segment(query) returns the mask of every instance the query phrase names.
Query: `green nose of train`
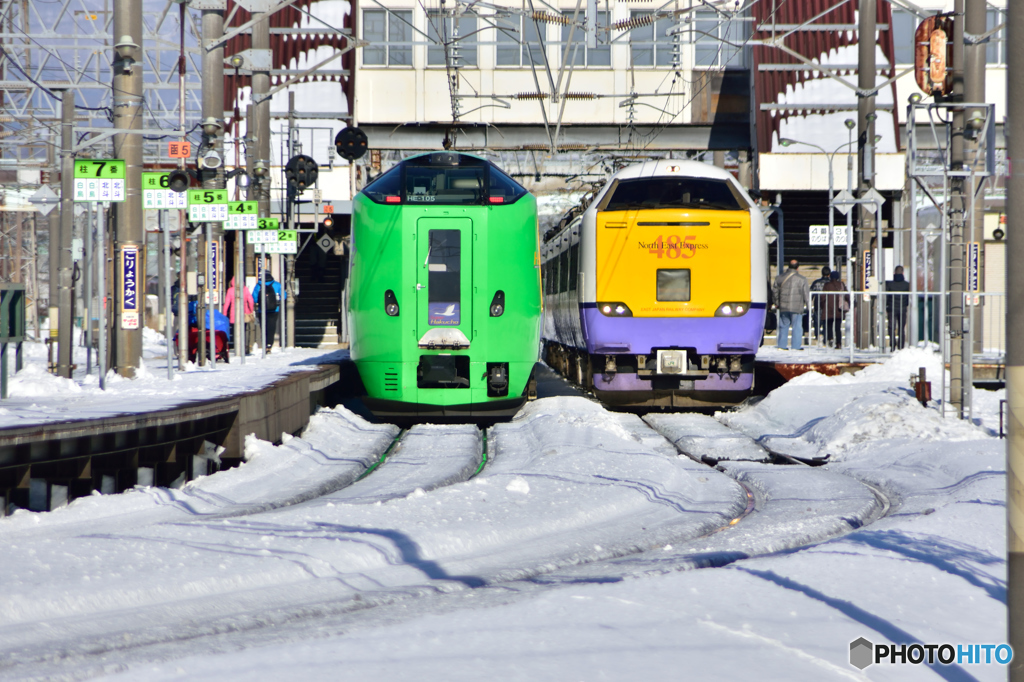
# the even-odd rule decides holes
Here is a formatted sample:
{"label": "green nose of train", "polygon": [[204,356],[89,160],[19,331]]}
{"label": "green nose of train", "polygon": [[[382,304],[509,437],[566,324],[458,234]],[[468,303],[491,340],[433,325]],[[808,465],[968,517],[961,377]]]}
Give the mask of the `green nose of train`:
{"label": "green nose of train", "polygon": [[378,415],[470,417],[513,414],[530,394],[533,369],[538,360],[541,317],[538,224],[536,198],[489,161],[465,154],[431,153],[404,160],[368,184],[354,199],[348,296],[351,354],[366,389],[366,406]]}

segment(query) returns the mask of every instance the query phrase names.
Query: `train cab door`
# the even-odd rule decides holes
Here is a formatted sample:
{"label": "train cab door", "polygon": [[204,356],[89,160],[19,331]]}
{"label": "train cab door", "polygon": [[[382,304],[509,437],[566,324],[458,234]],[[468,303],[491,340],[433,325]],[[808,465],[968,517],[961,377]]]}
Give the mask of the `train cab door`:
{"label": "train cab door", "polygon": [[420,347],[456,350],[469,347],[472,336],[473,285],[472,276],[472,220],[466,217],[446,218],[419,218],[417,225],[417,258],[415,262],[417,298],[417,335]]}

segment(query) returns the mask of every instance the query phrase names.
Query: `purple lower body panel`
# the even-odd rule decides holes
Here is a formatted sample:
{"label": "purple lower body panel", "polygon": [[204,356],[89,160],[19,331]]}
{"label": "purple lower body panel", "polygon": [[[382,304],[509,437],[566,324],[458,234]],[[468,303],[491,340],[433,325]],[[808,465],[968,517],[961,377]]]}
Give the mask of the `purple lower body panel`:
{"label": "purple lower body panel", "polygon": [[739,317],[682,318],[607,317],[596,308],[596,304],[584,304],[579,307],[586,338],[587,351],[592,354],[650,354],[652,349],[679,348],[693,348],[697,354],[714,355],[734,355],[755,354],[759,348],[764,328],[765,311],[763,307],[751,309],[747,314]]}
{"label": "purple lower body panel", "polygon": [[[680,390],[705,391],[750,391],[753,386],[753,373],[742,373],[735,375],[713,373],[707,376],[694,378],[680,377]],[[628,373],[617,373],[613,375],[595,373],[593,377],[594,389],[601,391],[653,391],[652,377],[643,378],[632,372]],[[692,388],[681,388],[692,382]]]}

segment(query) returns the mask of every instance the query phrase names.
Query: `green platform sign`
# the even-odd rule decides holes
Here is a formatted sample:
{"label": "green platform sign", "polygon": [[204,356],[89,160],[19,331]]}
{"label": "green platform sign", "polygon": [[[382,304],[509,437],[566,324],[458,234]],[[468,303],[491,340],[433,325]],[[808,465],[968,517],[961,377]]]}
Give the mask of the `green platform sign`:
{"label": "green platform sign", "polygon": [[161,172],[143,172],[141,176],[143,201],[143,209],[188,209],[187,194],[183,192],[175,192],[169,189],[169,173]]}
{"label": "green platform sign", "polygon": [[229,230],[253,230],[258,228],[258,202],[254,201],[236,201],[228,204],[228,218],[224,225],[224,229]]}
{"label": "green platform sign", "polygon": [[193,222],[226,222],[228,218],[228,191],[221,189],[198,189],[188,191],[189,220]]}
{"label": "green platform sign", "polygon": [[74,162],[73,200],[80,202],[123,202],[125,198],[125,187],[126,165],[123,159],[79,159]]}

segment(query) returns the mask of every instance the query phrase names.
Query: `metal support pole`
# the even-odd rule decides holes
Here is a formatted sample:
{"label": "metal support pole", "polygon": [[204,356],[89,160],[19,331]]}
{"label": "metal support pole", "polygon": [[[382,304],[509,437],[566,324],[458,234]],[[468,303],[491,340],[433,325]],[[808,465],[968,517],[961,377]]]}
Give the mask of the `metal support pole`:
{"label": "metal support pole", "polygon": [[[1009,664],[1009,682],[1024,682],[1024,564],[1024,299],[1024,267],[1007,267],[1006,342],[1006,391],[1008,414],[1007,457],[1007,514],[1008,572],[1007,576],[1008,642],[1015,652],[1019,652]],[[1014,87],[1013,74],[1024,73],[1024,4],[1016,2],[1008,5],[1007,76],[1007,133],[1008,155],[1011,160],[1024,160],[1024,88]],[[1008,225],[1006,232],[1006,263],[1013,264],[1024,263],[1024,173],[1017,172],[1007,178]]]}
{"label": "metal support pole", "polygon": [[208,312],[204,314],[208,320],[209,359],[212,367],[216,365],[215,318],[214,312],[216,311],[215,300],[218,293],[216,283],[217,274],[215,271],[217,266],[214,255],[216,247],[214,241],[212,223],[206,223],[206,252],[207,288],[209,299]]}
{"label": "metal support pole", "polygon": [[[179,289],[177,305],[178,347],[178,371],[185,371],[188,359],[188,329],[187,257],[187,217],[185,209],[181,209],[178,213],[179,240]],[[185,34],[186,6],[183,2],[179,7],[179,44],[180,48],[178,64],[179,90],[179,131],[185,133],[186,85]],[[178,168],[185,171],[185,159],[178,160]]]}
{"label": "metal support pole", "polygon": [[107,335],[107,322],[108,300],[106,282],[107,259],[106,254],[106,212],[104,204],[97,204],[98,216],[97,251],[99,300],[98,311],[98,332],[99,336],[98,357],[99,383],[101,390],[105,390],[108,352]]}
{"label": "metal support pole", "polygon": [[62,92],[61,159],[61,196],[58,240],[50,244],[51,259],[57,258],[57,306],[58,348],[57,375],[69,379],[72,375],[73,351],[72,344],[73,328],[72,309],[73,303],[72,260],[71,253],[74,217],[73,188],[74,160],[72,153],[74,142],[73,122],[74,118],[74,91],[69,89]]}
{"label": "metal support pole", "polygon": [[93,268],[94,264],[93,251],[93,244],[94,220],[95,214],[93,206],[87,204],[86,221],[84,232],[85,260],[83,267],[84,274],[83,293],[85,318],[84,323],[84,344],[86,348],[86,374],[92,374],[92,349],[93,345],[92,330],[93,290]]}
{"label": "metal support pole", "polygon": [[174,376],[173,348],[172,344],[173,334],[173,317],[171,313],[173,303],[171,291],[172,270],[171,261],[171,235],[169,222],[162,209],[159,214],[161,232],[163,239],[163,246],[161,257],[163,264],[163,271],[167,274],[163,280],[165,307],[165,330],[167,350],[167,374],[168,380],[172,380]]}
{"label": "metal support pole", "polygon": [[[113,65],[113,127],[141,131],[136,133],[115,134],[113,138],[114,157],[125,160],[125,200],[115,205],[115,249],[139,248],[134,295],[138,305],[138,315],[133,322],[123,318],[119,320],[113,335],[114,347],[113,363],[120,375],[130,378],[134,377],[142,356],[142,331],[145,315],[144,304],[145,261],[144,252],[145,236],[141,193],[143,106],[143,39],[142,4],[134,0],[115,0],[113,4],[113,33],[118,45]],[[126,293],[123,271],[115,274],[115,297],[119,310]]]}

